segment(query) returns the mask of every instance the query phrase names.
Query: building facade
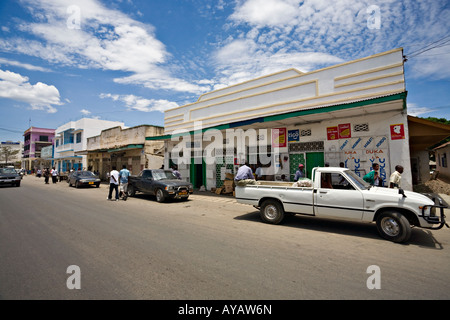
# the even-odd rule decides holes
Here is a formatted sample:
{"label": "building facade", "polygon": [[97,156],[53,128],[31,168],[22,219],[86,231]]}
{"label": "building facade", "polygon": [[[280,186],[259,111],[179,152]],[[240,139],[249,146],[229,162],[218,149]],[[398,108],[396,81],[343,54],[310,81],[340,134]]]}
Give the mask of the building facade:
{"label": "building facade", "polygon": [[303,163],[309,178],[313,167],[326,165],[338,166],[342,164],[361,176],[370,171],[374,162],[379,164],[385,186],[396,165],[401,165],[405,168],[402,179],[404,189],[412,190],[411,168],[409,158],[409,138],[403,60],[403,50],[399,48],[364,58],[306,73],[291,69],[272,74],[204,94],[194,103],[167,110],[165,114],[165,132],[163,136],[146,138],[150,140],[161,139],[165,141],[165,166],[177,162],[180,173],[197,187],[204,186],[208,189],[221,186],[227,173],[236,173],[239,163],[247,161],[255,167],[262,166],[264,179],[292,181],[299,164]]}
{"label": "building facade", "polygon": [[55,133],[55,129],[41,128],[35,127],[31,127],[24,132],[24,150],[22,162],[22,167],[27,170],[33,170],[42,169],[45,165],[42,160],[41,156],[41,152],[42,148],[52,145],[54,141]]}
{"label": "building facade", "polygon": [[87,168],[87,156],[83,154],[80,155],[76,153],[87,149],[87,138],[100,134],[101,131],[108,128],[120,126],[124,126],[124,122],[111,121],[87,118],[83,118],[76,121],[71,121],[57,128],[56,131],[54,146],[53,166],[60,172],[68,172],[71,170],[75,170]]}
{"label": "building facade", "polygon": [[436,171],[438,171],[439,172],[438,177],[443,179],[446,181],[450,182],[450,167],[449,163],[450,153],[450,142],[447,142],[439,146],[434,149],[436,161]]}
{"label": "building facade", "polygon": [[86,155],[87,159],[88,170],[97,171],[102,179],[105,179],[108,173],[115,167],[120,170],[124,164],[129,170],[131,174],[136,175],[145,168],[159,168],[163,165],[164,155],[163,149],[164,145],[164,141],[147,141],[146,137],[160,136],[164,131],[163,127],[148,125],[140,125],[134,127],[123,129],[120,126],[102,130],[100,134],[87,139],[87,149],[76,153],[78,155]]}

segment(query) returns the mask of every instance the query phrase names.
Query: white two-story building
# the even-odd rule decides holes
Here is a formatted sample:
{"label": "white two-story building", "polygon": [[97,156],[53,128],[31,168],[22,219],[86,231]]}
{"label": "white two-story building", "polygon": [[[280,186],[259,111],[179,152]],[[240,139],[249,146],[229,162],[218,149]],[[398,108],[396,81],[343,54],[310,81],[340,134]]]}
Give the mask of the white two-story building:
{"label": "white two-story building", "polygon": [[60,172],[67,172],[72,169],[75,170],[87,168],[87,155],[78,155],[75,153],[87,149],[87,138],[98,135],[100,134],[102,130],[119,126],[123,128],[124,124],[123,122],[111,121],[87,118],[83,118],[78,120],[68,122],[56,129],[54,143],[55,150],[53,160],[53,166]]}
{"label": "white two-story building", "polygon": [[305,73],[295,69],[289,69],[203,94],[196,102],[165,111],[165,135],[160,137],[148,137],[149,140],[165,140],[165,165],[177,163],[180,173],[197,187],[204,186],[208,189],[221,186],[227,173],[235,173],[240,162],[247,161],[255,167],[262,166],[264,179],[292,181],[299,164],[303,164],[308,177],[315,166],[345,166],[361,176],[369,172],[374,163],[379,164],[384,185],[388,184],[390,174],[395,171],[395,165],[402,165],[404,169],[402,181],[404,189],[412,189],[408,122],[406,106],[406,95],[402,48]]}

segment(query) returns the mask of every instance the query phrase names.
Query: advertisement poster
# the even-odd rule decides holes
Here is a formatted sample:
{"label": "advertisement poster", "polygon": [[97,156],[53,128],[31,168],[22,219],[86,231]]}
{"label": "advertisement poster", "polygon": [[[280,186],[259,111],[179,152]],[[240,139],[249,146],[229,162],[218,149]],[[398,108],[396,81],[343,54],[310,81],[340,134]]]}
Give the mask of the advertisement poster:
{"label": "advertisement poster", "polygon": [[280,148],[287,147],[287,133],[286,128],[274,128],[276,129],[272,129],[272,147],[276,148]]}
{"label": "advertisement poster", "polygon": [[404,125],[402,124],[395,124],[390,126],[391,140],[394,140],[405,139]]}
{"label": "advertisement poster", "polygon": [[339,139],[338,131],[338,127],[336,126],[332,127],[327,127],[327,139],[330,140],[335,140]]}
{"label": "advertisement poster", "polygon": [[299,131],[298,129],[296,130],[289,130],[288,133],[288,142],[299,142]]}
{"label": "advertisement poster", "polygon": [[338,125],[339,137],[341,139],[351,138],[351,124],[349,123],[345,124],[340,124]]}

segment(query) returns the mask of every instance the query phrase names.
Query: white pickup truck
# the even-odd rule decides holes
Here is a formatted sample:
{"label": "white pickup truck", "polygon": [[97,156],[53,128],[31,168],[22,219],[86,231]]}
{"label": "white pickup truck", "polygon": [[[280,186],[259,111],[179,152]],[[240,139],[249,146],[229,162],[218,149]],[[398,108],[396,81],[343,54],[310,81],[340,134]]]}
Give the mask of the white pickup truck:
{"label": "white pickup truck", "polygon": [[350,170],[345,168],[327,167],[318,167],[313,169],[312,174],[313,180],[300,180],[296,183],[288,182],[261,181],[243,186],[236,186],[235,194],[237,202],[252,205],[260,210],[260,215],[263,221],[268,223],[277,224],[283,220],[285,213],[301,214],[318,217],[367,222],[376,222],[378,231],[383,238],[396,242],[405,242],[409,240],[411,233],[411,226],[432,229],[439,229],[446,225],[444,211],[448,205],[436,195],[425,195],[400,189],[393,189],[371,186]]}

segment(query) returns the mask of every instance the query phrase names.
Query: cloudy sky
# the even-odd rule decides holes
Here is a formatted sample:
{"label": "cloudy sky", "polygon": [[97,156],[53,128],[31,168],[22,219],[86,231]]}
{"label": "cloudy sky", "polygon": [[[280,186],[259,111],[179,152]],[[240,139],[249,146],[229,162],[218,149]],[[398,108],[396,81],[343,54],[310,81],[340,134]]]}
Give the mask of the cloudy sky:
{"label": "cloudy sky", "polygon": [[408,113],[412,115],[450,118],[450,2],[446,0],[409,1],[401,0],[368,1],[344,0],[335,1],[313,0],[120,0],[110,1],[90,0],[0,0],[0,140],[23,140],[22,133],[30,126],[55,128],[69,121],[89,117],[125,122],[126,127],[144,124],[163,125],[163,110],[196,101],[202,93],[285,69],[294,68],[306,72],[401,47],[408,59],[405,65],[406,86],[408,91]]}

